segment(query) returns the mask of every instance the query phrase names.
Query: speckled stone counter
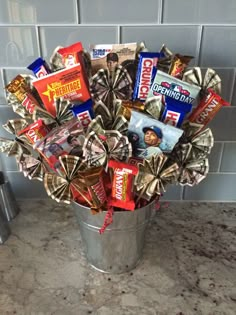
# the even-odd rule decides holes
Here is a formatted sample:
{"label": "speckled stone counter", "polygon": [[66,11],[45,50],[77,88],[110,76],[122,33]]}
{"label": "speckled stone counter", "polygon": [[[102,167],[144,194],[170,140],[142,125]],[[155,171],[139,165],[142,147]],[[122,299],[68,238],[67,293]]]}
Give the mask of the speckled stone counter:
{"label": "speckled stone counter", "polygon": [[236,204],[172,203],[167,207],[163,205],[150,225],[147,234],[143,259],[136,269],[129,273],[118,275],[102,274],[88,266],[84,254],[77,223],[73,211],[70,207],[59,204],[50,200],[38,201],[20,201],[21,212],[11,223],[12,234],[6,243],[0,247],[0,315],[9,315],[82,315],[86,314],[107,315],[122,315],[126,314],[139,315],[189,315],[193,314],[206,315],[236,315]]}

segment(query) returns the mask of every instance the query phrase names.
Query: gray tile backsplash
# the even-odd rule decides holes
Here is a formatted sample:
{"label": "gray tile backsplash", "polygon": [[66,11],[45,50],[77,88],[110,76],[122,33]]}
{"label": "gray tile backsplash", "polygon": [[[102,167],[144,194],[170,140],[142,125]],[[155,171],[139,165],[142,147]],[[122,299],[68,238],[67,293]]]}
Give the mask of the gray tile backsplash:
{"label": "gray tile backsplash", "polygon": [[206,66],[215,67],[236,67],[236,57],[235,59],[236,51],[236,26],[204,26],[203,29],[201,49],[200,58],[200,65],[206,67]]}
{"label": "gray tile backsplash", "polygon": [[222,172],[236,172],[236,143],[225,143],[224,146],[223,154],[222,159],[220,170]]}
{"label": "gray tile backsplash", "polygon": [[190,200],[223,201],[236,201],[236,195],[235,191],[236,183],[236,178],[235,174],[223,174],[208,174],[207,178],[202,181],[199,185],[192,187],[185,187],[184,196],[184,200]]}
{"label": "gray tile backsplash", "polygon": [[[0,0],[0,7],[0,124],[6,123],[8,119],[19,118],[6,103],[4,88],[5,84],[19,73],[32,73],[25,68],[41,55],[48,61],[55,48],[60,45],[65,47],[81,40],[86,50],[90,44],[104,44],[124,42],[144,41],[150,51],[158,51],[164,42],[172,52],[195,56],[190,66],[199,65],[203,68],[203,73],[207,67],[213,67],[222,79],[222,97],[233,105],[231,108],[222,108],[209,125],[212,129],[216,143],[209,157],[210,172],[206,179],[196,187],[169,186],[161,200],[197,200],[230,201],[236,200],[235,188],[236,180],[236,165],[235,161],[236,149],[236,86],[235,76],[236,62],[236,0],[210,0],[206,1],[182,0],[177,1],[169,0],[122,0],[118,1],[114,0],[66,0]],[[4,154],[0,154],[0,164],[8,176],[10,180],[17,198],[47,198],[42,182],[30,181],[19,173],[14,158],[7,158]],[[0,126],[0,137],[12,137]]]}
{"label": "gray tile backsplash", "polygon": [[87,50],[90,44],[109,43],[118,43],[118,28],[113,26],[104,27],[100,26],[87,26],[89,27],[81,26],[77,26],[71,27],[67,26],[63,27],[61,26],[59,27],[41,27],[39,28],[41,43],[43,57],[49,61],[50,57],[57,46],[62,46],[66,47],[76,42],[81,41]]}
{"label": "gray tile backsplash", "polygon": [[214,143],[214,145],[208,158],[209,158],[209,167],[210,167],[209,171],[212,172],[218,172],[220,165],[220,161],[222,154],[223,147],[223,143],[219,143]]}
{"label": "gray tile backsplash", "polygon": [[11,184],[11,186],[16,198],[20,199],[31,198],[31,199],[38,198],[48,198],[47,194],[44,187],[43,182],[35,180],[30,180],[27,178],[25,178],[23,174],[18,172],[7,172],[6,175]]}
{"label": "gray tile backsplash", "polygon": [[0,51],[0,67],[22,67],[27,66],[34,60],[39,56],[38,45],[37,43],[36,30],[34,26],[4,26],[0,26],[0,36],[1,40]]}
{"label": "gray tile backsplash", "polygon": [[236,9],[236,2],[233,0],[228,0],[226,2],[219,0],[180,0],[176,1],[170,0],[163,0],[163,23],[180,23],[178,24],[186,23],[190,24],[201,23],[226,24],[231,23],[236,24],[236,17],[235,13]]}
{"label": "gray tile backsplash", "polygon": [[77,23],[76,0],[42,0],[38,1],[32,0],[1,0],[1,4],[0,23],[8,24],[40,24],[44,23],[49,24],[58,23],[62,24],[71,23]]}
{"label": "gray tile backsplash", "polygon": [[87,1],[89,0],[80,0],[80,9],[81,21],[82,23],[101,24],[121,24],[123,23],[128,24],[139,23],[137,24],[150,23],[154,23],[154,24],[158,22],[158,18],[159,4],[160,0],[149,0],[148,2],[144,1],[130,0],[127,3],[127,0],[111,0],[103,2],[103,3],[99,0]]}
{"label": "gray tile backsplash", "polygon": [[[157,26],[127,26],[121,27],[121,39],[123,43],[128,42],[139,41],[137,42],[144,41],[146,45],[150,51],[159,51],[162,45],[162,44],[166,44],[168,48],[174,52],[178,52],[182,54],[194,56],[195,58],[193,65],[197,59],[198,53],[197,49],[198,45],[198,38],[200,30],[199,26],[183,26],[175,25],[171,26],[159,25]],[[186,41],[186,37],[189,39]]]}

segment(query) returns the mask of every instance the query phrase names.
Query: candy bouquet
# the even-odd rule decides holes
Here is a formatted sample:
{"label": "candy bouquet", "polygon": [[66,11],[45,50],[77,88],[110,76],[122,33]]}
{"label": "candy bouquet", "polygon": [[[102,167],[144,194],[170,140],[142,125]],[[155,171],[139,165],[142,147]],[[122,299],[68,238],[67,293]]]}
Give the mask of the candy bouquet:
{"label": "candy bouquet", "polygon": [[49,196],[58,202],[70,203],[72,201],[90,208],[93,215],[107,210],[101,233],[111,224],[114,211],[134,211],[159,198],[170,184],[176,184],[193,186],[205,178],[209,169],[208,156],[213,146],[213,135],[207,124],[223,106],[230,105],[219,96],[221,89],[221,80],[212,68],[204,72],[198,67],[191,68],[187,67],[193,57],[172,53],[164,44],[158,52],[149,52],[144,44],[91,45],[86,52],[80,42],[68,47],[57,47],[48,63],[39,58],[28,67],[35,75],[17,75],[6,87],[8,104],[21,117],[7,122],[2,126],[14,136],[10,139],[0,138],[0,150],[10,156],[15,156],[19,169],[27,178],[42,181]]}

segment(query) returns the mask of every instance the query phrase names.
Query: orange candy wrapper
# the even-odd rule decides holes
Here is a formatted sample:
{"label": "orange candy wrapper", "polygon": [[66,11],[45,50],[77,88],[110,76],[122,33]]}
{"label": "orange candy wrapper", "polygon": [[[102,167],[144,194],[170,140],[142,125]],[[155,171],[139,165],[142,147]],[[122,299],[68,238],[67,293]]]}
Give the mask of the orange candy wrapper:
{"label": "orange candy wrapper", "polygon": [[36,88],[48,112],[52,114],[55,118],[56,115],[55,104],[55,99],[62,97],[70,101],[79,101],[84,102],[90,98],[90,94],[87,86],[86,81],[83,70],[81,64],[77,64],[70,67],[53,73],[41,78],[34,81],[33,82],[34,87]]}

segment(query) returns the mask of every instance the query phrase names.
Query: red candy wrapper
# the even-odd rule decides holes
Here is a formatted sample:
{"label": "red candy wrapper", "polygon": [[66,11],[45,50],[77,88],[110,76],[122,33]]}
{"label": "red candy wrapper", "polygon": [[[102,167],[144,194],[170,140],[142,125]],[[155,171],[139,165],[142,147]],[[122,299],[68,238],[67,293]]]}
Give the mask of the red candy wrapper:
{"label": "red candy wrapper", "polygon": [[68,100],[73,101],[79,101],[84,102],[90,98],[90,94],[86,82],[86,80],[81,64],[77,64],[70,67],[56,72],[36,80],[32,83],[37,90],[48,112],[50,112],[54,117],[56,116],[55,103],[55,99],[62,97]]}
{"label": "red candy wrapper", "polygon": [[133,180],[133,176],[137,174],[138,173],[138,169],[136,166],[112,160],[111,159],[108,163],[109,168],[113,168],[114,172],[112,184],[112,191],[110,204],[115,207],[123,208],[124,209],[133,211],[135,208],[135,203],[133,199],[132,190]]}
{"label": "red candy wrapper", "polygon": [[83,51],[83,47],[81,42],[78,42],[70,46],[62,48],[59,49],[58,52],[62,57],[62,59],[65,65],[65,67],[69,67],[79,63],[80,61],[78,53]]}
{"label": "red candy wrapper", "polygon": [[203,126],[203,127],[207,125],[213,118],[223,105],[224,106],[229,106],[230,104],[222,99],[222,98],[211,89],[207,90],[209,92],[202,100],[197,107],[191,114],[188,118],[189,121]]}
{"label": "red candy wrapper", "polygon": [[43,120],[40,119],[35,122],[36,123],[31,124],[19,132],[18,136],[19,135],[25,134],[25,135],[31,144],[35,144],[35,143],[43,138],[49,133],[50,129],[44,124]]}

